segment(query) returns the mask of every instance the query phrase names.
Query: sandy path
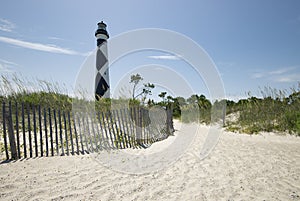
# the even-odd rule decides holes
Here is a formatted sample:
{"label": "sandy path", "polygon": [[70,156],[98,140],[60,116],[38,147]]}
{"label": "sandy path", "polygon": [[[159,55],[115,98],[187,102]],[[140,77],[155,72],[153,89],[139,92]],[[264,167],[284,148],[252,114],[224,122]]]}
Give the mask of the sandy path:
{"label": "sandy path", "polygon": [[208,128],[204,126],[200,130],[193,144],[182,157],[168,168],[157,172],[141,175],[124,174],[107,169],[99,165],[91,155],[85,155],[65,157],[54,157],[23,160],[0,165],[0,200],[300,200],[300,139],[292,136],[277,136],[268,134],[256,136],[223,133],[218,144],[212,154],[204,160],[200,161],[191,153],[199,153],[199,146]]}

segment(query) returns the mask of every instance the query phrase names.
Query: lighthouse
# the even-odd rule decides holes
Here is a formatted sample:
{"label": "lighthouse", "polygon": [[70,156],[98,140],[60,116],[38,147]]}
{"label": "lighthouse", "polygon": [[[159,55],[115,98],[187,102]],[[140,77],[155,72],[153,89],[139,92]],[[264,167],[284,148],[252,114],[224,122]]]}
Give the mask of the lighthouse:
{"label": "lighthouse", "polygon": [[104,98],[109,98],[110,96],[109,75],[108,60],[107,51],[107,40],[109,37],[109,35],[106,29],[107,25],[102,21],[97,24],[98,28],[95,33],[95,37],[97,38],[97,45],[96,62],[96,66],[95,87],[95,94],[96,100],[98,100],[103,97]]}

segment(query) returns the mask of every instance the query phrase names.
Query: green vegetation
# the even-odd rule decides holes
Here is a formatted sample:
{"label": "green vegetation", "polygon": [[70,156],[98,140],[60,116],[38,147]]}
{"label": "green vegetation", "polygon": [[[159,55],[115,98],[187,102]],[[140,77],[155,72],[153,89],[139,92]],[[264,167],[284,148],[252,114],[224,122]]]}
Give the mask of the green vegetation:
{"label": "green vegetation", "polygon": [[72,100],[67,94],[66,96],[67,90],[63,90],[61,86],[57,83],[54,84],[52,83],[40,80],[29,80],[25,79],[20,76],[14,74],[11,76],[6,76],[2,75],[0,79],[0,104],[3,100],[10,101],[20,103],[24,103],[24,105],[36,106],[40,105],[42,106],[46,106],[52,109],[60,109],[66,111],[70,111],[72,107]]}
{"label": "green vegetation", "polygon": [[266,88],[260,92],[264,96],[261,98],[251,97],[247,99],[240,100],[236,103],[231,101],[227,101],[227,114],[234,113],[238,116],[237,121],[227,123],[227,129],[231,131],[239,131],[251,134],[257,133],[262,131],[271,132],[271,131],[288,132],[291,134],[295,134],[300,136],[300,82],[298,88],[299,89],[292,89],[290,95],[284,95],[288,92],[284,91],[279,91],[275,89],[270,88]]}
{"label": "green vegetation", "polygon": [[[261,92],[262,98],[253,97],[249,93],[249,98],[240,100],[237,102],[226,100],[211,102],[203,95],[199,95],[195,94],[186,99],[182,97],[171,97],[165,91],[158,94],[162,101],[156,102],[146,97],[152,93],[151,91],[155,86],[149,83],[140,83],[144,79],[138,74],[132,76],[130,81],[133,85],[132,93],[132,97],[129,101],[129,107],[142,106],[146,108],[158,105],[167,108],[172,108],[173,112],[173,117],[181,120],[186,123],[193,122],[198,122],[207,124],[218,121],[218,119],[211,119],[212,116],[222,119],[220,115],[211,115],[217,112],[225,111],[223,107],[225,101],[227,117],[233,116],[235,120],[227,120],[225,126],[228,131],[241,132],[252,134],[264,131],[269,132],[273,131],[286,132],[300,136],[300,82],[298,88],[294,88],[289,91],[282,91],[270,88],[264,88]],[[31,106],[38,106],[65,111],[71,111],[73,102],[82,101],[71,97],[67,95],[67,90],[62,90],[59,85],[39,80],[31,81],[21,79],[16,75],[8,77],[1,76],[0,85],[0,104],[3,100],[27,104]],[[105,99],[103,98],[98,101],[84,102],[87,108],[89,104],[93,104],[97,111],[107,112],[112,106],[128,104],[128,100],[122,99]],[[138,85],[142,86],[138,90]]]}
{"label": "green vegetation", "polygon": [[132,94],[132,100],[137,100],[138,97],[141,97],[141,102],[144,104],[146,100],[148,95],[152,95],[152,91],[151,90],[155,88],[155,85],[150,83],[143,83],[143,86],[141,90],[137,90],[138,85],[140,84],[143,79],[140,74],[135,74],[137,75],[132,75],[131,78],[130,83],[134,84],[133,85]]}
{"label": "green vegetation", "polygon": [[[173,108],[173,117],[177,118],[186,123],[193,122],[198,122],[207,124],[222,120],[222,109],[224,113],[225,111],[223,107],[226,106],[226,117],[234,116],[234,120],[228,120],[223,126],[229,131],[253,134],[265,131],[266,132],[280,132],[294,134],[300,136],[300,82],[297,89],[293,88],[290,92],[268,88],[261,89],[262,98],[259,98],[251,96],[246,99],[242,99],[237,102],[226,100],[216,101],[212,103],[203,95],[193,95],[187,99],[180,97],[172,98],[165,92],[160,93],[159,95],[162,99],[162,101],[156,104]],[[211,119],[215,116],[218,119]]]}
{"label": "green vegetation", "polygon": [[173,116],[176,118],[180,118],[183,122],[187,123],[192,122],[197,122],[209,124],[211,121],[211,113],[212,105],[210,101],[203,95],[197,96],[199,95],[192,95],[192,96],[185,100],[183,97],[179,97],[173,98],[172,99],[168,98],[168,103],[170,104],[171,102],[171,106],[173,109]]}

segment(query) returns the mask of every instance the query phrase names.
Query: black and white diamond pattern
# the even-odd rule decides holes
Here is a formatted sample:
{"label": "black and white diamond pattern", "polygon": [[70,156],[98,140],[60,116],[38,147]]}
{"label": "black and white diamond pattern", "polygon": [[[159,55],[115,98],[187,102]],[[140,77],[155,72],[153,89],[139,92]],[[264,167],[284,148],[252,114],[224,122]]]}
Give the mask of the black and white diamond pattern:
{"label": "black and white diamond pattern", "polygon": [[102,97],[109,98],[110,94],[109,89],[109,73],[108,68],[107,49],[107,44],[108,43],[104,42],[99,46],[98,47],[96,57],[96,69],[95,86],[95,90],[96,98],[97,100]]}
{"label": "black and white diamond pattern", "polygon": [[104,50],[99,50],[97,51],[96,62],[96,67],[98,71],[104,66],[107,62],[108,61],[106,57],[102,52]]}

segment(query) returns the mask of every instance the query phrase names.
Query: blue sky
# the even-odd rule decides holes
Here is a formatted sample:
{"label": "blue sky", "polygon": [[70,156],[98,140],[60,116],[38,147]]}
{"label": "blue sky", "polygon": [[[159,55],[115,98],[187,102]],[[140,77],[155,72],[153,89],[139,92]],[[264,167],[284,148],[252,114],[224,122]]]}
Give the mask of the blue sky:
{"label": "blue sky", "polygon": [[[300,1],[295,0],[279,1],[275,0],[253,1],[236,0],[188,1],[131,0],[125,1],[69,1],[65,0],[37,1],[30,0],[24,1],[1,1],[0,12],[0,69],[2,74],[17,72],[27,77],[32,77],[62,83],[71,88],[74,83],[78,72],[88,53],[94,50],[96,46],[96,41],[94,35],[98,22],[103,20],[107,23],[110,37],[135,29],[148,28],[157,28],[168,29],[185,35],[200,45],[210,56],[215,63],[224,83],[225,91],[228,98],[243,97],[249,90],[254,95],[258,94],[259,87],[269,86],[279,89],[287,89],[297,84],[300,80]],[[158,62],[165,65],[173,65],[170,57],[160,57],[165,55],[159,52],[150,52],[139,55],[144,57],[144,63],[154,63]],[[207,93],[202,82],[191,81],[194,86],[202,85],[194,91],[198,93]],[[116,80],[117,71],[111,71],[111,81]],[[190,76],[187,71],[186,76]]]}

